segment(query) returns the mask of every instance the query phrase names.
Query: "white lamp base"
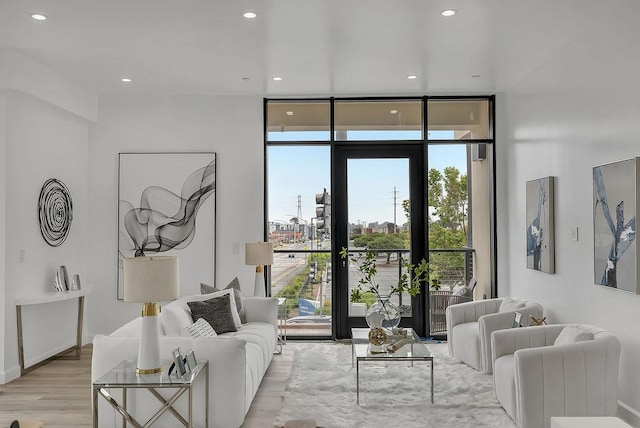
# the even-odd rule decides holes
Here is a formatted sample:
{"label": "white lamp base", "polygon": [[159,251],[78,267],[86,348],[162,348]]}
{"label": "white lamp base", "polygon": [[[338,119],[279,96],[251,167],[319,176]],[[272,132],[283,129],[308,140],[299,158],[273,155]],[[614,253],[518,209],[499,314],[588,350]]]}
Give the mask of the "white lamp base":
{"label": "white lamp base", "polygon": [[159,340],[159,311],[156,303],[145,303],[143,307],[142,316],[142,328],[139,345],[138,358],[136,372],[139,374],[149,374],[161,372],[163,369],[161,362]]}
{"label": "white lamp base", "polygon": [[254,296],[259,297],[266,297],[266,291],[264,275],[262,266],[257,266],[256,271],[254,287]]}

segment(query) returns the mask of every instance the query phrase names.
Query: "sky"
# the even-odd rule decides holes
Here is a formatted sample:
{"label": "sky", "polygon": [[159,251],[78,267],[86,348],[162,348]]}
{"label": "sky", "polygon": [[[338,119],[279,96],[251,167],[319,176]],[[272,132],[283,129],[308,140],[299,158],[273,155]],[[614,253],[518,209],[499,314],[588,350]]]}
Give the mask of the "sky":
{"label": "sky", "polygon": [[[301,195],[302,219],[310,222],[311,217],[315,217],[315,194],[323,192],[324,187],[330,192],[330,149],[329,145],[283,146],[270,145],[268,149],[268,163],[269,221],[289,222],[291,218],[298,215],[297,200]],[[348,167],[349,222],[354,223],[393,222],[394,212],[394,186],[396,194],[396,207],[397,223],[402,226],[406,221],[401,202],[409,197],[409,176],[407,159],[349,159]],[[456,166],[462,173],[466,173],[466,146],[462,144],[434,145],[429,147],[429,167],[442,170],[447,166]],[[363,135],[363,139],[369,139],[369,135]]]}

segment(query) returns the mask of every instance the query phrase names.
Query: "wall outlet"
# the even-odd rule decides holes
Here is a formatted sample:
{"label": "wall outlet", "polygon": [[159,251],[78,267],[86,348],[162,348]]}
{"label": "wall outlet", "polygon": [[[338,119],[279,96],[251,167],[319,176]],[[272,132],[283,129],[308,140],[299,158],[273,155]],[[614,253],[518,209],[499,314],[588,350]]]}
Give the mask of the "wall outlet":
{"label": "wall outlet", "polygon": [[19,252],[19,263],[23,263],[25,261],[26,253],[25,249],[20,249]]}

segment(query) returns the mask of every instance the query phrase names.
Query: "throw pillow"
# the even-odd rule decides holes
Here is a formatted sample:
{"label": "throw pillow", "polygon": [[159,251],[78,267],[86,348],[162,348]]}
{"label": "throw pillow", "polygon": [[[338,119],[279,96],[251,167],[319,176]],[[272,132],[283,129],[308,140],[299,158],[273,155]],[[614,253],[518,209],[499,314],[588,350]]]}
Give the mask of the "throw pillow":
{"label": "throw pillow", "polygon": [[511,312],[525,307],[525,303],[511,298],[505,298],[502,302],[501,304],[498,312]]}
{"label": "throw pillow", "polygon": [[[193,295],[185,297],[185,306],[187,306],[186,302],[193,301],[205,301],[212,298],[217,297],[228,294],[233,295],[235,291],[232,289],[225,289],[209,294]],[[241,324],[241,320],[235,303],[235,298],[232,298],[231,301],[232,309],[232,313],[236,327],[236,328],[240,328]]]}
{"label": "throw pillow", "polygon": [[201,337],[205,338],[209,338],[216,337],[217,333],[205,319],[199,318],[196,322],[189,326],[184,329],[186,335],[195,338]]}
{"label": "throw pillow", "polygon": [[202,318],[209,323],[214,330],[220,334],[228,332],[235,332],[237,330],[232,313],[232,305],[231,292],[227,294],[209,299],[205,301],[195,301],[187,303],[191,310],[193,319],[197,319]]}
{"label": "throw pillow", "polygon": [[[242,323],[246,322],[245,316],[245,312],[242,305],[241,291],[241,287],[239,281],[236,276],[223,290],[233,289],[236,307],[238,311]],[[201,283],[201,294],[207,294],[216,292],[221,290],[213,286]]]}
{"label": "throw pillow", "polygon": [[180,336],[182,329],[192,324],[193,321],[188,313],[182,307],[173,305],[162,308],[161,313],[160,320],[166,336]]}
{"label": "throw pillow", "polygon": [[594,339],[593,333],[578,328],[572,327],[565,327],[554,341],[554,345],[561,345],[575,343]]}

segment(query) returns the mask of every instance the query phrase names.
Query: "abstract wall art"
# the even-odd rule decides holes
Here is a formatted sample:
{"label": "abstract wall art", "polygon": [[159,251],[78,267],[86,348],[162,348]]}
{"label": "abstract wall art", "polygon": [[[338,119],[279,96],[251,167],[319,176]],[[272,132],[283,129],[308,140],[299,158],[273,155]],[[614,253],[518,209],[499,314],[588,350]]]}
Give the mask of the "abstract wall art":
{"label": "abstract wall art", "polygon": [[73,206],[71,196],[69,190],[63,182],[54,178],[50,178],[42,185],[38,203],[38,211],[40,228],[42,237],[50,246],[55,247],[60,246],[66,239],[69,233],[73,216]]}
{"label": "abstract wall art", "polygon": [[526,182],[526,225],[527,223],[526,238],[527,268],[549,273],[555,273],[554,216],[554,193],[555,181],[554,177],[546,177]]}
{"label": "abstract wall art", "polygon": [[216,153],[119,153],[118,236],[118,278],[117,299],[123,300],[123,258],[136,256],[171,255],[178,256],[180,265],[180,282],[181,294],[198,294],[201,282],[215,284],[216,198]]}
{"label": "abstract wall art", "polygon": [[594,257],[594,280],[595,284],[635,293],[640,293],[637,274],[638,253],[636,235],[636,215],[638,211],[638,188],[640,157],[604,165],[593,168],[593,191]]}

